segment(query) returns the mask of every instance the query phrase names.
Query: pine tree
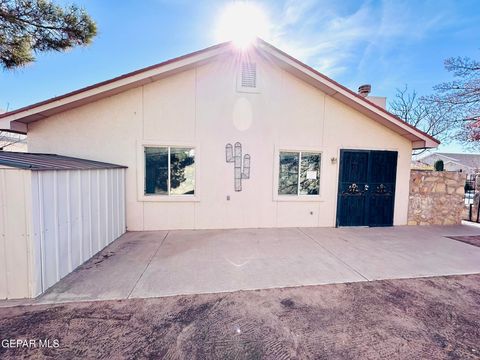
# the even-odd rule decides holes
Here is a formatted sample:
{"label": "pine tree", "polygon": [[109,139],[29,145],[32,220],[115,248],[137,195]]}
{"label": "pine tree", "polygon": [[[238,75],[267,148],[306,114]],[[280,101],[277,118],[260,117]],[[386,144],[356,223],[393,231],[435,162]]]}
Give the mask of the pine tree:
{"label": "pine tree", "polygon": [[73,4],[64,8],[46,0],[0,0],[0,62],[4,69],[11,69],[23,66],[35,60],[34,54],[47,51],[63,51],[78,45],[86,45],[90,43],[97,32],[96,24],[84,10]]}

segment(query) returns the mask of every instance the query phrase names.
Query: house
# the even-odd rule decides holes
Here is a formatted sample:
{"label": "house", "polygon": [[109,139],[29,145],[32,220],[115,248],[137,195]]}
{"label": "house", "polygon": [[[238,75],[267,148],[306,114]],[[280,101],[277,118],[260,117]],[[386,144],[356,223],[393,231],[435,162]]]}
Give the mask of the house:
{"label": "house", "polygon": [[460,171],[465,173],[470,176],[480,173],[480,154],[458,153],[452,153],[436,152],[427,155],[419,159],[418,158],[418,162],[425,164],[428,166],[434,166],[435,162],[439,160],[442,160],[444,164],[444,169],[448,171]]}
{"label": "house", "polygon": [[366,226],[406,225],[407,221],[411,149],[435,148],[440,144],[437,140],[388,112],[381,106],[382,98],[369,100],[364,87],[359,95],[262,40],[258,39],[250,48],[241,51],[231,43],[224,43],[102,82],[70,93],[0,115],[0,128],[28,134],[28,151],[35,153],[54,153],[126,166],[126,223],[128,230],[188,229],[267,227]]}
{"label": "house", "polygon": [[411,165],[411,169],[414,170],[434,170],[434,169],[433,165],[429,165],[420,161],[421,160],[412,160]]}

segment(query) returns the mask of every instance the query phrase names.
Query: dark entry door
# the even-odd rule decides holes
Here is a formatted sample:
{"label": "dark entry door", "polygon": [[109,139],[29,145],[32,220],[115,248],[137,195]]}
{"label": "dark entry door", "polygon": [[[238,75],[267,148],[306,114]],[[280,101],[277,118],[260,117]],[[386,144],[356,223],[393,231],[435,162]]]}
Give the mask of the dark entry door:
{"label": "dark entry door", "polygon": [[398,153],[393,151],[353,150],[340,150],[340,163],[339,186],[337,206],[337,226],[389,226],[393,225],[394,202],[396,175],[397,159]]}

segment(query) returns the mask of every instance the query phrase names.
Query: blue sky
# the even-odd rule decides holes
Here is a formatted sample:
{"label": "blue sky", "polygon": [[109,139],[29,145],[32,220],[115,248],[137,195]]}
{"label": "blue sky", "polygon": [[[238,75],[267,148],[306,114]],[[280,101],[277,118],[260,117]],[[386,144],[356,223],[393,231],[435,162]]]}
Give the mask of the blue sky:
{"label": "blue sky", "polygon": [[[478,0],[467,1],[358,1],[266,0],[257,2],[266,12],[271,24],[270,33],[266,40],[355,91],[361,83],[372,83],[372,95],[392,97],[396,88],[407,85],[421,94],[429,94],[433,85],[451,78],[443,68],[443,59],[452,56],[467,56],[480,58],[480,5]],[[0,72],[0,108],[10,110],[42,100],[214,44],[219,41],[214,26],[221,12],[230,1],[208,0],[196,1],[174,0],[111,1],[73,0],[77,4],[84,7],[97,22],[99,33],[91,46],[74,49],[66,53],[39,54],[36,62],[22,69]],[[449,146],[447,150],[459,150],[454,146]]]}

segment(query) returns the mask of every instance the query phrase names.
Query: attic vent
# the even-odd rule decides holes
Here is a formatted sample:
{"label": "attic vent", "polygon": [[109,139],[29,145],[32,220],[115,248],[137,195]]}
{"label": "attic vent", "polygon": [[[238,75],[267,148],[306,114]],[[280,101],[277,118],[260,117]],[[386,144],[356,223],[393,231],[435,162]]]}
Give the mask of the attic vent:
{"label": "attic vent", "polygon": [[256,65],[257,64],[253,63],[244,62],[241,66],[241,87],[244,88],[256,88],[257,86],[257,76]]}

